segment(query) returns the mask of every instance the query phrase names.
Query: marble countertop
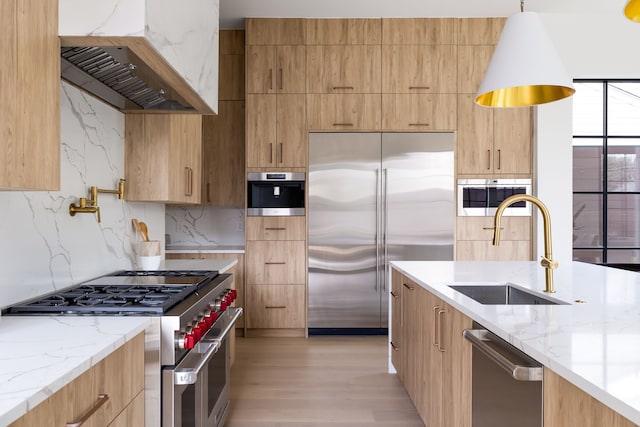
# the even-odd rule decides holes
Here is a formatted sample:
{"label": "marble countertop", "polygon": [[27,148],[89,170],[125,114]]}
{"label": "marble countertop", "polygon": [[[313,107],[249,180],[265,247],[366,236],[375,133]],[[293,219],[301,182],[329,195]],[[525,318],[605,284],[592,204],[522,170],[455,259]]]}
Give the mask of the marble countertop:
{"label": "marble countertop", "polygon": [[114,351],[139,333],[143,331],[150,321],[149,317],[86,317],[66,316],[24,317],[4,316],[0,318],[0,426],[5,426],[17,419]]}
{"label": "marble countertop", "polygon": [[166,245],[165,249],[165,253],[169,254],[188,253],[245,253],[245,246],[218,246],[188,245]]}
{"label": "marble countertop", "polygon": [[[577,262],[561,265],[554,273],[556,292],[551,297],[569,303],[565,305],[483,305],[451,289],[448,285],[454,284],[511,283],[549,297],[543,291],[545,282],[544,269],[536,262],[439,262],[400,261],[391,263],[400,271],[449,304],[523,351],[575,385],[640,426],[640,273],[632,272]],[[586,301],[579,304],[576,300]]]}

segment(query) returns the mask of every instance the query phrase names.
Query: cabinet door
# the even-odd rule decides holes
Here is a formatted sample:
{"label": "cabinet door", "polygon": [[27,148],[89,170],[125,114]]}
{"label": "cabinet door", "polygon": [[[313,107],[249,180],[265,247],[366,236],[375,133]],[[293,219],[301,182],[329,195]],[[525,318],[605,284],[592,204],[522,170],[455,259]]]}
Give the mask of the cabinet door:
{"label": "cabinet door", "polygon": [[0,189],[60,190],[60,54],[58,34],[58,1],[48,0],[37,2],[10,0],[3,0],[0,9],[0,52],[4,60],[0,70],[0,104],[3,108],[0,126]]}
{"label": "cabinet door", "polygon": [[493,246],[490,241],[456,241],[456,261],[514,261],[531,260],[531,241],[501,241],[500,246]]}
{"label": "cabinet door", "polygon": [[403,277],[401,292],[402,306],[402,315],[401,319],[402,329],[402,335],[401,339],[404,349],[401,354],[403,371],[403,378],[404,385],[413,403],[417,407],[423,399],[422,392],[422,385],[423,365],[421,362],[424,352],[425,344],[423,341],[425,337],[423,314],[421,310],[425,292],[422,288],[407,278]]}
{"label": "cabinet door", "polygon": [[423,348],[423,374],[421,378],[423,385],[423,398],[416,407],[426,426],[445,426],[442,422],[442,354],[440,350],[444,348],[442,340],[442,321],[446,311],[442,301],[426,290],[422,310],[424,322],[426,342]]}
{"label": "cabinet door", "polygon": [[298,94],[304,94],[306,90],[305,84],[306,46],[292,45],[290,46],[277,46],[276,51],[276,89],[278,93],[287,94],[297,93]]}
{"label": "cabinet door", "polygon": [[289,18],[246,18],[246,41],[247,45],[305,45],[305,20],[300,18],[293,19]]}
{"label": "cabinet door", "polygon": [[443,358],[442,369],[442,421],[440,425],[454,427],[471,427],[471,416],[472,404],[471,400],[472,356],[472,345],[462,335],[463,330],[472,328],[472,320],[449,305],[443,303],[445,312],[442,317],[441,332],[442,349],[444,350],[441,354]]}
{"label": "cabinet door", "polygon": [[246,128],[246,141],[247,139],[246,151],[247,167],[264,167],[275,166],[276,132],[276,95],[247,95],[246,106],[246,121],[249,125]]}
{"label": "cabinet door", "polygon": [[[168,142],[170,146],[169,157],[165,160],[169,165],[169,190],[168,201],[186,203],[199,203],[201,198],[202,168],[202,116],[193,114],[177,114],[171,115],[170,138]],[[163,177],[156,177],[157,180]]]}
{"label": "cabinet door", "polygon": [[247,300],[248,304],[247,323],[248,328],[306,328],[305,313],[305,287],[302,285],[266,285],[264,286],[249,286],[247,290]]}
{"label": "cabinet door", "polygon": [[307,93],[381,93],[381,47],[373,45],[329,45],[325,46],[307,46]]}
{"label": "cabinet door", "polygon": [[393,45],[422,45],[445,44],[454,45],[458,43],[457,39],[458,35],[458,23],[459,19],[455,18],[383,18],[382,23],[383,35],[382,44]]}
{"label": "cabinet door", "polygon": [[494,45],[460,45],[458,48],[458,93],[476,94],[483,79],[494,51]]}
{"label": "cabinet door", "polygon": [[379,130],[381,125],[381,99],[380,95],[365,94],[345,95],[316,95],[307,95],[307,126],[309,130]]}
{"label": "cabinet door", "polygon": [[364,44],[379,45],[381,42],[381,19],[356,18],[346,19],[305,19],[306,25],[307,45],[366,45]]}
{"label": "cabinet door", "polygon": [[382,128],[386,130],[442,130],[451,131],[456,129],[456,111],[457,98],[455,94],[382,94]]}
{"label": "cabinet door", "polygon": [[246,217],[246,240],[306,240],[306,224],[304,216],[281,217]]}
{"label": "cabinet door", "polygon": [[457,81],[456,77],[457,65],[457,47],[453,45],[383,45],[382,50],[382,65],[383,69],[382,82],[382,93],[446,93],[455,94],[457,90]]}
{"label": "cabinet door", "polygon": [[458,98],[458,129],[456,141],[456,161],[458,174],[487,174],[493,172],[493,109],[477,105],[474,101],[475,95],[461,94]]}
{"label": "cabinet door", "polygon": [[277,167],[306,167],[307,147],[306,117],[305,112],[306,100],[304,95],[277,95],[277,116],[276,125],[277,143],[275,157]]}
{"label": "cabinet door", "polygon": [[265,94],[276,93],[276,50],[275,46],[267,46],[260,45],[256,46],[247,46],[246,55],[246,67],[247,93],[251,94],[256,93]]}
{"label": "cabinet door", "polygon": [[245,100],[245,50],[245,30],[221,30],[219,33],[219,51],[220,55],[219,62],[219,101],[234,100]]}
{"label": "cabinet door", "polygon": [[214,206],[244,207],[245,179],[244,173],[245,153],[245,140],[244,136],[245,122],[245,101],[219,101],[218,115],[203,116],[203,189],[202,204]]}
{"label": "cabinet door", "polygon": [[531,166],[532,136],[531,123],[532,109],[528,107],[520,108],[500,108],[493,112],[494,116],[494,172],[501,174],[523,174],[527,175],[531,174]]}
{"label": "cabinet door", "polygon": [[403,275],[394,268],[392,268],[392,288],[390,293],[391,297],[391,332],[390,340],[391,352],[391,360],[401,381],[404,382],[404,368],[402,364],[403,355],[402,350],[402,290],[403,286],[402,283],[404,279]]}
{"label": "cabinet door", "polygon": [[290,284],[302,284],[306,283],[306,245],[304,241],[247,241],[246,252],[247,271],[246,274],[247,285]]}

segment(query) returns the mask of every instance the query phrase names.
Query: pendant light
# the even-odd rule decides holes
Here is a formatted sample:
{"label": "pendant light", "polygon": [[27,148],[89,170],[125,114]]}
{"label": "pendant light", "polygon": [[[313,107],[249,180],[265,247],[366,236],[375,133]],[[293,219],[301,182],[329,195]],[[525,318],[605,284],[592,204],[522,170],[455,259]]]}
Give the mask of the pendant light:
{"label": "pendant light", "polygon": [[629,0],[625,7],[624,12],[625,16],[629,19],[636,22],[640,22],[640,0]]}
{"label": "pendant light", "polygon": [[508,18],[475,100],[480,105],[492,107],[520,107],[537,105],[555,101],[571,96],[575,91],[571,80],[545,31],[538,14],[524,11],[524,1],[521,1],[521,12]]}

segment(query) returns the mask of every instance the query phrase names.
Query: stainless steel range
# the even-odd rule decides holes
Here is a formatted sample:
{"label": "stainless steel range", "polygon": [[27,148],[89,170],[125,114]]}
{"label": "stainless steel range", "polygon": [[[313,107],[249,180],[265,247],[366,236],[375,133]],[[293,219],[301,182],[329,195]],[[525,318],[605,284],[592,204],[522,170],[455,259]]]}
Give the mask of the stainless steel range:
{"label": "stainless steel range", "polygon": [[230,307],[238,294],[231,287],[231,276],[213,271],[133,271],[125,270],[108,275],[10,307],[3,311],[2,315],[83,315],[152,316],[151,324],[145,331],[145,426],[150,427],[218,427],[223,425],[229,409],[229,344],[228,335],[236,321],[242,314],[242,308]]}

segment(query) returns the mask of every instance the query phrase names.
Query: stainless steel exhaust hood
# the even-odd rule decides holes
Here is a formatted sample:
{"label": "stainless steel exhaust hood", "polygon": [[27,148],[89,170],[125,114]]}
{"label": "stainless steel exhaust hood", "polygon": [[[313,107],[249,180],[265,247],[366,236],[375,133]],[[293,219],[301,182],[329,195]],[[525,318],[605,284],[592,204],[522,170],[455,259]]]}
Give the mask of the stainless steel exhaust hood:
{"label": "stainless steel exhaust hood", "polygon": [[143,39],[134,37],[111,37],[107,38],[95,37],[61,38],[61,75],[64,80],[86,91],[123,112],[191,112],[203,114],[213,114],[212,110],[178,73]]}

